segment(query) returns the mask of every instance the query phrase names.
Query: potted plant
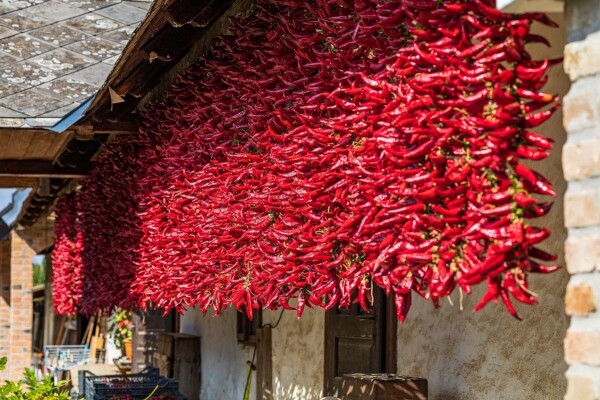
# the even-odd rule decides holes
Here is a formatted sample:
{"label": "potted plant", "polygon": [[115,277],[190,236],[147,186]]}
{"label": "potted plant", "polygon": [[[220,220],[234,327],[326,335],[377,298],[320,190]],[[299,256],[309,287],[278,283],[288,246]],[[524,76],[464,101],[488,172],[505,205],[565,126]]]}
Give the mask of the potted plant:
{"label": "potted plant", "polygon": [[117,308],[108,319],[108,334],[113,340],[116,347],[120,349],[123,355],[129,359],[132,359],[132,316],[130,311]]}

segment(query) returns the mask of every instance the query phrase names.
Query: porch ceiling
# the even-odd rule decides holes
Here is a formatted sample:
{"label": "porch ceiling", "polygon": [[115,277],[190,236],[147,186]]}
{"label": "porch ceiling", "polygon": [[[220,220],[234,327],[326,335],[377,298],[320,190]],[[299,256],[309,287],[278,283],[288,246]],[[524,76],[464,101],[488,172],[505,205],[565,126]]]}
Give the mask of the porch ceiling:
{"label": "porch ceiling", "polygon": [[27,129],[0,129],[0,160],[4,160],[8,159],[15,160],[46,160],[53,161],[62,150],[70,137],[68,134],[57,134],[53,132],[45,130]]}
{"label": "porch ceiling", "polygon": [[40,177],[50,177],[52,173],[59,172],[62,167],[52,165],[64,149],[72,136],[71,134],[58,134],[46,130],[36,129],[0,129],[0,187],[11,188],[37,187]]}

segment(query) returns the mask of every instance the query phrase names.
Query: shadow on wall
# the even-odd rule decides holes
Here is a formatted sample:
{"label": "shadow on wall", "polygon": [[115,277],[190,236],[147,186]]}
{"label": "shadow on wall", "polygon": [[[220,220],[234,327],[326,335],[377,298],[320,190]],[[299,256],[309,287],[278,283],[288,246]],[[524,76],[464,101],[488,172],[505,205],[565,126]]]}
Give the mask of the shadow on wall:
{"label": "shadow on wall", "polygon": [[[284,387],[278,379],[275,379],[274,384],[274,399],[287,399],[318,400],[322,399],[322,389],[313,387],[309,387],[298,385],[288,385]],[[306,368],[320,368],[320,365],[314,365],[312,366],[306,366]],[[335,397],[328,397],[325,399],[335,399]]]}
{"label": "shadow on wall", "polygon": [[[429,382],[430,400],[558,399],[562,399],[566,390],[565,373],[567,366],[564,360],[563,342],[569,322],[564,310],[564,296],[569,276],[565,268],[550,275],[530,276],[530,289],[538,294],[539,306],[516,305],[523,322],[516,321],[507,313],[502,304],[490,304],[475,315],[471,311],[486,290],[482,286],[461,301],[458,292],[452,296],[453,306],[444,303],[440,310],[433,310],[428,301],[417,299],[406,322],[398,328],[398,373],[427,378]],[[563,249],[566,236],[563,218],[563,199],[566,188],[561,167],[561,150],[566,137],[562,124],[562,113],[558,111],[548,123],[535,130],[551,137],[556,141],[551,157],[535,164],[534,168],[551,179],[558,194],[552,212],[535,223],[549,228],[553,234],[544,244],[544,249],[559,256],[560,265],[565,266]],[[551,49],[540,46],[531,47],[530,51],[535,58],[562,56],[566,37],[562,29],[539,29],[554,45]],[[570,84],[560,65],[549,72],[549,84],[543,89],[550,93],[567,94]],[[563,14],[553,14],[552,18],[562,24]]]}
{"label": "shadow on wall", "polygon": [[[322,398],[324,377],[323,373],[324,351],[324,327],[325,313],[323,309],[315,308],[306,309],[301,318],[297,320],[295,311],[284,311],[279,326],[272,330],[272,355],[274,400],[318,400]],[[273,324],[277,321],[280,311],[274,312],[268,311],[263,314],[263,323]]]}

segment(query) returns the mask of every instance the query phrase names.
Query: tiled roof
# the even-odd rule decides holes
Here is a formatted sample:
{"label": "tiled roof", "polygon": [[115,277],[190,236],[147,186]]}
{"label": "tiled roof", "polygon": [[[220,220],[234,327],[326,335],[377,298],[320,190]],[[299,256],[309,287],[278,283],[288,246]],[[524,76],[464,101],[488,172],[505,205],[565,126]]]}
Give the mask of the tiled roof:
{"label": "tiled roof", "polygon": [[0,0],[0,127],[50,126],[95,93],[105,80],[133,32],[146,14],[153,0],[126,1],[122,0]]}

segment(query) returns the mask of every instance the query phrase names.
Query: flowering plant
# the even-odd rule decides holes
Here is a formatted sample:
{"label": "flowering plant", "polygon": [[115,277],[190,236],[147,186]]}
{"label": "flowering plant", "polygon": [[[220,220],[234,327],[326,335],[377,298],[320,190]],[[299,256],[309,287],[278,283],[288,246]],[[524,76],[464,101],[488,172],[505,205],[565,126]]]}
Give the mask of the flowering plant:
{"label": "flowering plant", "polygon": [[108,320],[108,334],[113,340],[116,346],[123,352],[125,348],[124,341],[132,339],[132,319],[131,312],[120,308],[116,308]]}

